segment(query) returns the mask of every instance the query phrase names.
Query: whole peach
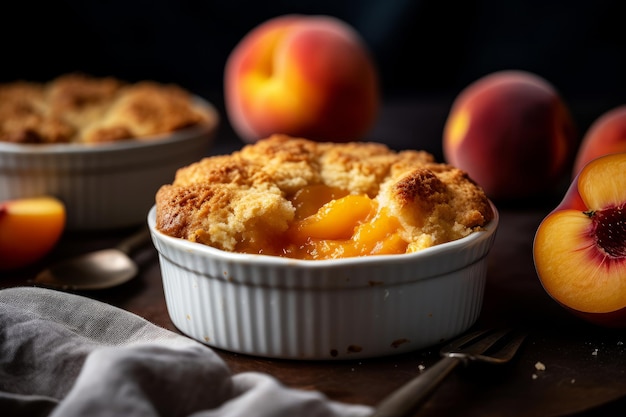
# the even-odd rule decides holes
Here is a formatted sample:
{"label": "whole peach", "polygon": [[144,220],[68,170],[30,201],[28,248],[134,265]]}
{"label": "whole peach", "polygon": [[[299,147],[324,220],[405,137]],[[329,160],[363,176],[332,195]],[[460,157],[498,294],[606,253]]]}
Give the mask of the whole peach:
{"label": "whole peach", "polygon": [[544,79],[530,72],[509,70],[491,73],[472,83],[459,94],[454,101],[444,127],[443,146],[444,156],[448,162],[464,170],[482,187],[491,199],[518,199],[543,193],[558,180],[569,166],[576,146],[576,130],[573,120],[563,99],[552,85]]}
{"label": "whole peach", "polygon": [[608,154],[622,152],[626,152],[626,104],[612,109],[603,114],[593,122],[585,134],[578,150],[574,165],[572,177],[574,177],[587,163],[596,158]]}
{"label": "whole peach", "polygon": [[224,96],[227,115],[234,130],[245,141],[252,142],[275,133],[281,133],[323,141],[348,141],[361,139],[369,130],[375,121],[379,108],[379,90],[377,70],[366,45],[357,32],[344,21],[328,16],[285,15],[268,20],[252,30],[238,43],[227,59],[224,76]]}

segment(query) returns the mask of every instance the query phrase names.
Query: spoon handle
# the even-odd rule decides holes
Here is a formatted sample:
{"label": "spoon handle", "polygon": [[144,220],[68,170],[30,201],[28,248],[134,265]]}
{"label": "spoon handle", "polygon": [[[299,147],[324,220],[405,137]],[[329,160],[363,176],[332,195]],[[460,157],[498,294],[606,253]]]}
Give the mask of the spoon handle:
{"label": "spoon handle", "polygon": [[145,245],[149,242],[151,238],[149,229],[146,227],[142,227],[139,231],[121,241],[115,248],[127,254],[131,253],[136,249],[141,247]]}

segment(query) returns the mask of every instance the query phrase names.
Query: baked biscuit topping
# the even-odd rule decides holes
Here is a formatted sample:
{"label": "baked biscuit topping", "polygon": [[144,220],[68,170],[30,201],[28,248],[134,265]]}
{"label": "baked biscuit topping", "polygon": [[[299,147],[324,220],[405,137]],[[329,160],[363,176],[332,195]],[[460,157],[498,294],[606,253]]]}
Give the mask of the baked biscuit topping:
{"label": "baked biscuit topping", "polygon": [[393,253],[407,253],[461,238],[486,225],[494,216],[491,206],[482,189],[471,180],[465,172],[446,164],[435,162],[433,156],[423,151],[394,152],[382,144],[360,142],[344,143],[323,143],[280,135],[275,135],[228,155],[209,157],[179,170],[172,184],[162,186],[156,194],[156,226],[162,233],[228,251],[265,254],[303,259],[323,259]]}
{"label": "baked biscuit topping", "polygon": [[19,81],[0,85],[0,141],[18,143],[96,143],[116,141],[168,133],[206,121],[209,116],[193,102],[191,95],[179,86],[146,81],[135,83],[127,83],[112,77],[98,78],[80,74],[66,74],[46,83],[38,83]]}

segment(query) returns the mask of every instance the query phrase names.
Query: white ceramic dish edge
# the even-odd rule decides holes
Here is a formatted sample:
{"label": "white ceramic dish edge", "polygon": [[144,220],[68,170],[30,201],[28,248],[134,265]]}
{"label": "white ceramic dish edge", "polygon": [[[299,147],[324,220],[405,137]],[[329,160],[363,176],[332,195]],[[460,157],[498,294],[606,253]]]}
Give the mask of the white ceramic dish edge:
{"label": "white ceramic dish edge", "polygon": [[155,229],[155,210],[153,206],[147,218],[159,257],[167,307],[171,320],[182,333],[211,346],[239,353],[275,358],[315,360],[352,359],[390,355],[421,349],[454,337],[466,330],[477,320],[482,306],[487,266],[486,259],[494,240],[499,219],[498,214],[485,230],[462,239],[412,254],[323,261],[304,261],[265,256],[231,253],[164,235]]}
{"label": "white ceramic dish edge", "polygon": [[211,104],[199,98],[195,98],[197,105],[202,107],[209,116],[210,122],[171,133],[155,136],[148,139],[135,139],[118,143],[91,145],[81,144],[16,144],[0,142],[0,201],[46,195],[52,195],[62,200],[67,207],[67,230],[94,230],[126,227],[140,224],[145,221],[145,213],[154,203],[154,196],[159,186],[172,180],[177,169],[199,159],[206,154],[219,122],[218,112]]}

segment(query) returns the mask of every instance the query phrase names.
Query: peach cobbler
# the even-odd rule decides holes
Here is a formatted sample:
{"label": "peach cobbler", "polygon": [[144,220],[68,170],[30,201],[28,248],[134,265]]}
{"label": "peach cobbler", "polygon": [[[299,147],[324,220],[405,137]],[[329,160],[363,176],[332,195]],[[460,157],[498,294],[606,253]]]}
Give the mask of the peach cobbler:
{"label": "peach cobbler", "polygon": [[99,78],[77,73],[64,75],[46,83],[19,81],[0,85],[0,142],[25,143],[102,143],[164,134],[206,121],[209,115],[195,104],[190,93],[175,84],[162,84],[152,81],[128,83],[112,77]]}
{"label": "peach cobbler", "polygon": [[327,259],[371,255],[409,253],[464,237],[486,225],[494,216],[491,206],[482,189],[461,170],[447,164],[435,162],[432,155],[423,151],[392,151],[383,144],[362,142],[343,143],[324,143],[280,135],[275,135],[228,155],[208,157],[178,170],[173,183],[161,187],[156,196],[156,226],[163,233],[227,251],[271,255],[302,259]]}

